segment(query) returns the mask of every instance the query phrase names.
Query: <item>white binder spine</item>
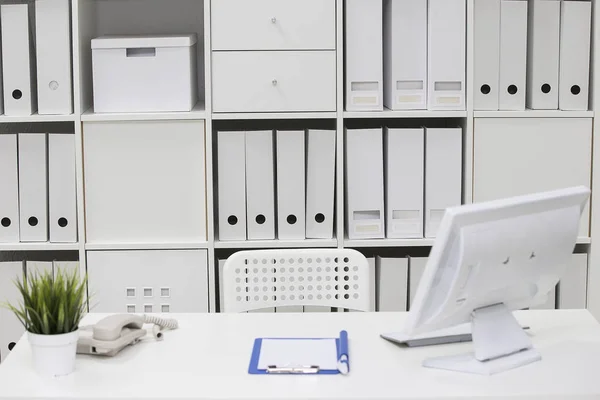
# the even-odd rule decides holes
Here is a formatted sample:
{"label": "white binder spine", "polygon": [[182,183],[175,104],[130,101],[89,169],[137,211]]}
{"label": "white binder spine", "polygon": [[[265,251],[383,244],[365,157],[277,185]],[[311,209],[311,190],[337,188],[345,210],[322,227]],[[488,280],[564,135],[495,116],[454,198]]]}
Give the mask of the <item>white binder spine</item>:
{"label": "white binder spine", "polygon": [[501,25],[500,48],[500,82],[499,105],[499,110],[525,110],[526,96],[527,46],[527,2],[523,0],[502,0],[501,5]]}
{"label": "white binder spine", "polygon": [[18,182],[17,140],[17,134],[4,134],[0,136],[0,189],[0,228],[0,242],[19,242],[19,205]]}
{"label": "white binder spine", "polygon": [[374,111],[383,110],[383,14],[382,0],[346,0],[345,6],[346,80],[346,111]]}
{"label": "white binder spine", "polygon": [[[4,307],[0,307],[0,363],[5,361],[10,352],[26,330],[12,311]],[[8,303],[17,304],[22,298],[18,289],[13,282],[18,279],[23,281],[24,275],[24,269],[22,260],[15,262],[0,262],[0,304]]]}
{"label": "white binder spine", "polygon": [[558,109],[559,67],[560,10],[560,0],[529,0],[528,5],[528,36],[527,85],[526,104],[528,108],[554,110]]}
{"label": "white binder spine", "polygon": [[75,138],[75,134],[48,134],[48,141],[49,210],[50,232],[50,242],[77,242],[77,216],[76,193]]}
{"label": "white binder spine", "polygon": [[30,116],[37,110],[37,98],[35,72],[35,55],[32,43],[32,28],[29,16],[32,9],[31,4],[2,4],[0,8],[0,23],[3,53],[2,59],[4,99],[4,114],[11,116]]}
{"label": "white binder spine", "polygon": [[559,109],[564,110],[588,110],[590,63],[591,19],[592,3],[588,1],[562,1],[561,6],[560,61],[559,94]]}
{"label": "white binder spine", "polygon": [[500,70],[500,6],[501,0],[475,0],[474,5],[474,100],[474,106],[475,110],[498,110],[499,106]]}
{"label": "white binder spine", "polygon": [[309,130],[307,134],[307,172],[306,203],[306,237],[313,239],[329,239],[333,238],[334,218],[335,183],[336,143],[336,132],[332,130]]}
{"label": "white binder spine", "polygon": [[306,239],[306,203],[305,148],[305,132],[301,130],[297,131],[280,131],[276,133],[277,161],[277,197],[278,239]]}
{"label": "white binder spine", "polygon": [[385,128],[384,142],[385,156],[386,215],[387,238],[423,238],[424,174],[424,128],[408,129],[399,129]]}
{"label": "white binder spine", "polygon": [[38,113],[42,115],[49,114],[67,115],[73,113],[71,53],[70,0],[36,0],[35,5],[36,13],[36,37],[38,108]]}
{"label": "white binder spine", "polygon": [[275,214],[274,147],[272,131],[248,131],[246,135],[246,176],[247,198],[247,228],[249,240],[268,239],[275,239]]}
{"label": "white binder spine", "polygon": [[218,133],[217,155],[218,215],[218,240],[246,240],[246,165],[245,132],[241,131],[233,132],[222,132]]}
{"label": "white binder spine", "polygon": [[384,37],[384,104],[386,108],[394,110],[413,109],[427,109],[427,0],[385,0],[383,17]]}
{"label": "white binder spine", "polygon": [[402,312],[407,311],[408,285],[408,258],[388,258],[376,257],[376,264],[377,298],[377,311],[386,312]]}
{"label": "white binder spine", "polygon": [[408,295],[409,301],[408,308],[410,311],[410,307],[413,302],[415,296],[426,266],[428,259],[425,257],[409,257],[409,297]]}
{"label": "white binder spine", "polygon": [[464,110],[466,106],[465,97],[466,53],[466,0],[429,0],[428,29],[428,110]]}
{"label": "white binder spine", "polygon": [[20,239],[24,242],[43,242],[48,241],[48,209],[47,140],[47,134],[18,134],[19,172],[19,193],[20,215]]}

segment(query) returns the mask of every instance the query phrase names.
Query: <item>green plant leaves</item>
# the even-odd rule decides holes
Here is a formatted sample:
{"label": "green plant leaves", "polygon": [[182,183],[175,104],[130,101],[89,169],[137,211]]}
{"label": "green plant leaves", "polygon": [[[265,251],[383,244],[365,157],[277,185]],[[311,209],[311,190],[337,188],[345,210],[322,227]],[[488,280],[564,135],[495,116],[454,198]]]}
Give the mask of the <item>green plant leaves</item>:
{"label": "green plant leaves", "polygon": [[77,330],[80,322],[86,311],[86,278],[80,279],[78,270],[71,273],[63,272],[59,266],[55,277],[50,270],[40,274],[36,272],[29,274],[26,279],[14,281],[22,297],[22,302],[18,304],[7,304],[3,307],[10,309],[29,332],[37,334],[51,335],[67,333]]}

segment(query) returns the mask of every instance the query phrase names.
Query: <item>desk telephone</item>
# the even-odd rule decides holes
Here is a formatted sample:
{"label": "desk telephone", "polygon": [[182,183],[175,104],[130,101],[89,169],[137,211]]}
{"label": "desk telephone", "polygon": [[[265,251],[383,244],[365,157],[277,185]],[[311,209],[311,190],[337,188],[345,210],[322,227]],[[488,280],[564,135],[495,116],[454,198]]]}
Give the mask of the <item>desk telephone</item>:
{"label": "desk telephone", "polygon": [[137,344],[149,332],[143,328],[143,324],[154,324],[152,331],[153,336],[158,340],[163,340],[163,330],[168,329],[175,329],[179,326],[176,320],[149,315],[121,314],[105,317],[95,325],[80,327],[80,336],[77,346],[77,353],[82,354],[113,356],[127,346]]}

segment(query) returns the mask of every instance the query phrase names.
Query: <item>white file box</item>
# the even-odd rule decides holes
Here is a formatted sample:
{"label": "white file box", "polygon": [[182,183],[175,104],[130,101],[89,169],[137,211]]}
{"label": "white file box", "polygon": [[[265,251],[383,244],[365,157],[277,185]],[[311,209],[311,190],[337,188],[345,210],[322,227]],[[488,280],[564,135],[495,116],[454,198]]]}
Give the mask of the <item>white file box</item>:
{"label": "white file box", "polygon": [[4,114],[10,116],[28,116],[33,114],[37,109],[35,67],[35,54],[32,42],[32,30],[30,26],[30,14],[32,10],[32,4],[2,4],[0,8],[0,23],[2,43],[2,59],[4,99]]}
{"label": "white file box", "polygon": [[523,0],[501,0],[501,7],[500,56],[500,77],[499,110],[525,110],[526,96],[527,46],[527,17],[528,13],[527,2]]}
{"label": "white file box", "polygon": [[217,259],[218,269],[218,279],[219,301],[219,312],[223,313],[225,309],[224,304],[224,282],[223,277],[224,271],[224,267],[227,260],[225,259]]}
{"label": "white file box", "polygon": [[370,307],[369,311],[372,312],[376,311],[377,296],[376,292],[377,288],[376,271],[376,261],[375,257],[368,257],[367,260],[369,267],[369,275],[370,291],[371,295],[370,300]]}
{"label": "white file box", "polygon": [[18,181],[17,138],[17,134],[4,134],[0,136],[0,189],[0,223],[0,242],[9,243],[19,242],[19,204]]}
{"label": "white file box", "polygon": [[274,147],[272,131],[248,131],[246,135],[246,188],[247,220],[247,235],[249,240],[268,239],[275,239],[275,212]]}
{"label": "white file box", "polygon": [[425,237],[430,238],[435,237],[446,208],[460,205],[462,196],[462,128],[427,128],[425,136],[425,213]]}
{"label": "white file box", "polygon": [[412,304],[417,291],[418,287],[426,266],[428,259],[427,257],[409,257],[409,300],[408,309],[410,310]]}
{"label": "white file box", "polygon": [[77,242],[76,170],[75,161],[75,134],[48,134],[48,154],[49,208],[50,242]]}
{"label": "white file box", "polygon": [[413,109],[427,109],[427,0],[384,0],[383,26],[384,30],[384,49],[383,53],[384,79],[383,83],[384,91],[384,107],[394,110]]}
{"label": "white file box", "polygon": [[142,250],[138,251],[87,251],[87,265],[89,292],[95,294],[91,303],[95,305],[94,312],[119,313],[208,313],[208,263],[206,250]]}
{"label": "white file box", "polygon": [[556,289],[555,287],[548,295],[546,302],[543,303],[536,306],[531,307],[530,309],[535,310],[541,310],[543,309],[552,310],[556,309]]}
{"label": "white file box", "polygon": [[306,237],[313,239],[331,239],[333,235],[334,223],[335,179],[336,149],[336,132],[332,130],[308,130],[307,137],[306,216]]}
{"label": "white file box", "polygon": [[526,106],[531,109],[558,109],[559,69],[560,9],[560,0],[529,0],[528,19],[529,23],[528,30],[528,40],[527,83]]}
{"label": "white file box", "polygon": [[465,97],[466,53],[466,0],[429,0],[428,23],[428,110],[464,110],[466,106]]}
{"label": "white file box", "polygon": [[346,222],[348,239],[363,239],[384,238],[384,215],[383,149],[382,128],[375,129],[346,129],[346,136]]}
{"label": "white file box", "polygon": [[92,39],[93,80],[94,88],[94,111],[98,113],[115,112],[189,112],[197,102],[196,47],[197,38],[196,34],[183,35],[143,36],[109,36]]}
{"label": "white file box", "polygon": [[387,238],[423,238],[424,173],[424,128],[410,129],[399,129],[385,128],[384,144],[385,154],[386,218]]}
{"label": "white file box", "polygon": [[474,7],[474,110],[498,110],[499,106],[500,70],[500,14],[501,0],[475,0]]}
{"label": "white file box", "polygon": [[277,131],[276,136],[277,158],[277,199],[278,239],[305,239],[306,213],[305,142],[305,131]]}
{"label": "white file box", "polygon": [[217,172],[218,198],[218,240],[246,240],[246,176],[245,153],[245,131],[232,132],[219,131],[218,136]]}
{"label": "white file box", "polygon": [[407,311],[408,287],[408,258],[390,258],[376,257],[376,264],[377,298],[377,311],[386,312],[402,312]]}
{"label": "white file box", "polygon": [[570,263],[567,267],[565,274],[559,283],[558,292],[559,302],[558,300],[559,309],[585,309],[587,302],[587,286],[588,264],[587,254],[583,253],[581,254],[573,254]]}
{"label": "white file box", "polygon": [[43,242],[48,241],[48,217],[47,144],[47,134],[18,134],[19,174],[20,238],[21,242]]}
{"label": "white file box", "polygon": [[[2,46],[1,35],[0,37],[0,115],[4,114],[4,97],[3,82],[2,51]],[[1,25],[0,28],[0,35],[2,34],[1,29]],[[0,22],[1,24],[1,19]]]}
{"label": "white file box", "polygon": [[345,49],[346,111],[374,111],[383,110],[383,9],[382,0],[346,0],[345,7]]}
{"label": "white file box", "polygon": [[38,114],[57,114],[64,115],[73,113],[71,51],[71,37],[70,0],[36,0],[35,5],[36,13],[36,46],[38,106]]}
{"label": "white file box", "polygon": [[79,261],[53,261],[53,270],[55,278],[59,273],[70,275],[75,274],[79,274],[80,277],[82,277],[80,270],[80,265]]}
{"label": "white file box", "polygon": [[[23,299],[17,287],[13,282],[17,279],[23,281],[24,275],[23,273],[24,269],[22,260],[17,262],[0,262],[0,304],[9,303],[16,305]],[[19,340],[25,331],[25,329],[13,312],[5,307],[0,307],[0,363],[4,362],[9,355],[11,350]]]}
{"label": "white file box", "polygon": [[588,110],[590,63],[591,17],[592,3],[588,1],[562,1],[561,6],[560,61],[559,92],[559,109],[564,110]]}
{"label": "white file box", "polygon": [[38,276],[48,273],[54,274],[53,262],[49,261],[25,261],[25,275],[27,279],[33,277],[37,274]]}

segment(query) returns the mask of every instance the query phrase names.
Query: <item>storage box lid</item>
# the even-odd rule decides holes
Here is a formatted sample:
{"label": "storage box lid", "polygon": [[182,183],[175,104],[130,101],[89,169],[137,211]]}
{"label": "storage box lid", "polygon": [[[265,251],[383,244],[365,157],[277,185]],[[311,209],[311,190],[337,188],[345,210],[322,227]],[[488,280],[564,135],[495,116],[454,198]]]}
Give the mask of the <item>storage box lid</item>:
{"label": "storage box lid", "polygon": [[197,42],[197,36],[194,32],[193,34],[176,35],[111,35],[103,36],[98,38],[92,39],[91,44],[92,49],[110,49],[133,48],[150,48],[173,47],[189,47],[193,45]]}

